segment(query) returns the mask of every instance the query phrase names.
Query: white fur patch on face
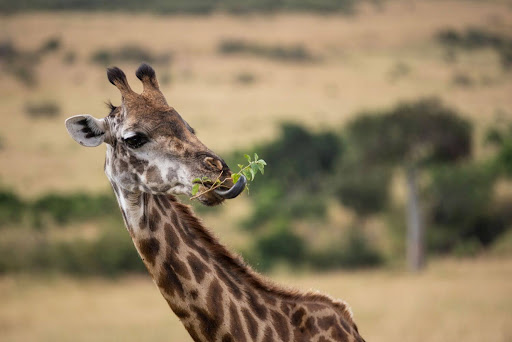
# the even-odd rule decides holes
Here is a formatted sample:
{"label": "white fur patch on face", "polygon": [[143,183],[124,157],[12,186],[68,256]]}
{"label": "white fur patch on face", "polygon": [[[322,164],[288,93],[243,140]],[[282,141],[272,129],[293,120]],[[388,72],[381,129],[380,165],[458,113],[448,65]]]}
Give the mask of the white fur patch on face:
{"label": "white fur patch on face", "polygon": [[154,166],[159,170],[163,180],[163,184],[155,188],[160,188],[171,187],[165,192],[177,195],[182,194],[189,194],[191,190],[191,179],[190,172],[174,159],[160,159],[150,163]]}

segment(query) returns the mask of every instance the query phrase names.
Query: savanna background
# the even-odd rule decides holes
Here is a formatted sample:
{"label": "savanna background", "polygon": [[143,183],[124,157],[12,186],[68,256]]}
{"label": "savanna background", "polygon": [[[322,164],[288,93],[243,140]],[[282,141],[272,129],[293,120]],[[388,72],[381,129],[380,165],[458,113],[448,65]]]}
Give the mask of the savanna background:
{"label": "savanna background", "polygon": [[[134,72],[142,60],[153,65],[168,100],[196,130],[200,139],[236,169],[244,153],[256,153],[268,163],[263,176],[257,175],[249,194],[211,210],[193,204],[197,213],[225,244],[242,254],[252,266],[284,284],[330,293],[349,302],[362,335],[369,341],[512,341],[512,5],[511,1],[398,1],[307,0],[288,1],[73,1],[0,1],[0,303],[0,341],[191,341],[154,286],[134,249],[103,171],[104,147],[82,148],[67,135],[63,119],[84,112],[99,117],[109,114],[104,101],[120,102],[119,92],[106,80],[105,67],[115,65],[124,69],[133,89],[142,90]],[[407,262],[407,228],[419,224],[423,229],[424,262]]]}

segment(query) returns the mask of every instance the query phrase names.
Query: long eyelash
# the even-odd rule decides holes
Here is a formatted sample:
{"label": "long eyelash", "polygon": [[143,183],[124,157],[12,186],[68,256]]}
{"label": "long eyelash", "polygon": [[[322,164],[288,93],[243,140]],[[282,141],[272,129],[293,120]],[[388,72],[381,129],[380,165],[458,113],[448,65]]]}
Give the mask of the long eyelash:
{"label": "long eyelash", "polygon": [[110,110],[110,114],[109,112],[110,115],[117,107],[116,105],[115,107],[109,99],[106,103],[105,101],[105,103]]}
{"label": "long eyelash", "polygon": [[[128,146],[135,149],[140,147],[144,145],[148,142],[149,139],[147,137],[139,135],[140,134],[135,134],[135,135],[124,138],[123,139]],[[134,139],[132,138],[136,138],[140,141],[136,141],[135,145],[131,142],[130,141]]]}

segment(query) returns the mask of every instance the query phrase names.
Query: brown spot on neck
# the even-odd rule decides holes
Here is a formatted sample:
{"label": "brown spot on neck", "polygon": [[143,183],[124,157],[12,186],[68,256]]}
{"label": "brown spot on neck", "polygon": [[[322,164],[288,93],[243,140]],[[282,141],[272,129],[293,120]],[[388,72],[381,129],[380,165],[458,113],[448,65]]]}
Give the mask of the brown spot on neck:
{"label": "brown spot on neck", "polygon": [[205,277],[206,273],[211,271],[209,267],[205,264],[197,257],[193,254],[191,253],[187,258],[187,260],[189,264],[195,279],[198,284],[202,283]]}
{"label": "brown spot on neck", "polygon": [[231,302],[229,307],[231,323],[230,321],[230,329],[232,333],[235,340],[236,341],[242,341],[240,342],[246,341],[246,337],[244,332],[243,329],[242,324],[239,313],[236,306],[233,302]]}
{"label": "brown spot on neck", "polygon": [[152,265],[154,266],[155,262],[155,260],[160,250],[160,244],[159,242],[156,238],[152,237],[151,238],[139,240],[138,243],[139,250],[143,259],[144,260],[148,262]]}

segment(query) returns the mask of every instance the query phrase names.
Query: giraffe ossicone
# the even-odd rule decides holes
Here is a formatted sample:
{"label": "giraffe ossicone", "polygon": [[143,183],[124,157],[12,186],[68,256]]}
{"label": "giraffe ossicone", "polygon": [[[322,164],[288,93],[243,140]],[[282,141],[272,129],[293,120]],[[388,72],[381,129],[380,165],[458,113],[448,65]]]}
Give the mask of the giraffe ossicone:
{"label": "giraffe ossicone", "polygon": [[223,188],[216,191],[204,191],[198,198],[204,205],[218,205],[226,199],[237,197],[245,188],[245,180],[242,176],[234,185],[231,179],[231,171],[224,161],[200,141],[191,127],[167,102],[159,88],[155,72],[148,64],[141,64],[135,75],[144,84],[141,95],[132,90],[123,71],[118,68],[110,68],[107,72],[108,80],[119,89],[123,100],[119,106],[111,106],[111,112],[104,118],[98,119],[86,114],[72,117],[65,121],[68,132],[81,145],[92,147],[105,143],[107,147],[104,169],[117,198],[125,224],[137,250],[157,286],[173,311],[180,319],[194,341],[222,342],[255,341],[263,342],[280,341],[310,341],[314,342],[345,341],[363,341],[353,320],[351,311],[346,303],[318,293],[292,291],[276,285],[256,273],[237,256],[226,249],[194,215],[189,207],[180,203],[174,195],[192,193],[192,179],[203,177],[222,180]]}

